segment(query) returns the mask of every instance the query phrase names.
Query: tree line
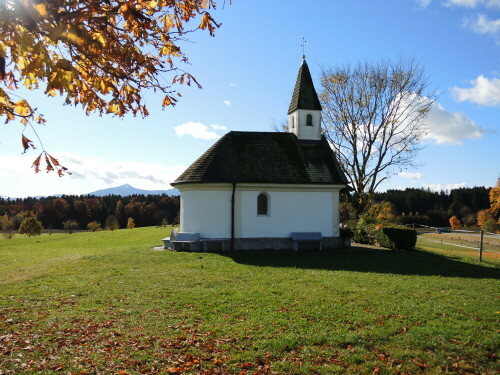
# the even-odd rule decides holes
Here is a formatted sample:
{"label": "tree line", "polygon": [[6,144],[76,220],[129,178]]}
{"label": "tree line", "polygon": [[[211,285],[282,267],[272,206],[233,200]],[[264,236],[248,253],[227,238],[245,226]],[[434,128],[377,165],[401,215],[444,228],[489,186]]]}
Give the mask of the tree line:
{"label": "tree line", "polygon": [[64,195],[60,197],[55,197],[7,199],[0,199],[0,216],[7,216],[11,221],[15,229],[18,229],[25,218],[32,216],[42,223],[44,229],[65,229],[65,222],[76,222],[76,229],[87,229],[89,224],[94,222],[105,228],[108,222],[113,222],[113,229],[126,228],[131,217],[136,227],[172,224],[177,224],[179,220],[180,197],[164,195],[137,195],[127,196],[109,195],[105,197]]}
{"label": "tree line", "polygon": [[[9,220],[15,230],[20,229],[21,224],[27,217],[35,217],[45,229],[68,229],[69,222],[76,229],[107,228],[114,229],[131,227],[130,218],[135,227],[179,224],[180,197],[164,195],[138,195],[126,196],[110,195],[102,197],[65,195],[57,197],[6,199],[0,198],[0,216]],[[468,227],[482,226],[484,222],[492,218],[497,222],[500,208],[490,202],[498,200],[500,188],[472,187],[474,188],[461,188],[438,192],[427,189],[408,188],[404,190],[390,190],[374,193],[370,204],[363,215],[375,219],[403,224],[420,224],[439,227],[450,226],[450,218],[454,217],[459,220],[461,225]],[[344,224],[355,217],[355,211],[349,202],[351,200],[344,196],[344,201],[341,205],[341,220]]]}
{"label": "tree line", "polygon": [[374,193],[374,199],[376,202],[387,201],[392,203],[395,207],[395,214],[403,216],[405,223],[413,222],[436,226],[445,226],[449,224],[449,218],[455,216],[468,223],[476,223],[478,211],[479,212],[490,207],[489,195],[491,188],[481,187],[475,187],[471,188],[461,188],[437,192],[425,189],[408,188],[404,190],[391,190],[381,193]]}
{"label": "tree line", "polygon": [[[454,227],[482,227],[488,221],[493,222],[488,226],[490,232],[494,232],[500,228],[498,193],[500,189],[500,179],[499,186],[494,188],[478,187],[453,189],[449,191],[433,191],[429,189],[407,188],[403,190],[388,190],[384,192],[377,192],[372,194],[370,203],[362,215],[365,218],[402,224],[419,224],[431,226],[444,227],[450,226]],[[346,197],[341,205],[341,218],[344,222],[355,216],[355,211],[349,203],[350,199]]]}

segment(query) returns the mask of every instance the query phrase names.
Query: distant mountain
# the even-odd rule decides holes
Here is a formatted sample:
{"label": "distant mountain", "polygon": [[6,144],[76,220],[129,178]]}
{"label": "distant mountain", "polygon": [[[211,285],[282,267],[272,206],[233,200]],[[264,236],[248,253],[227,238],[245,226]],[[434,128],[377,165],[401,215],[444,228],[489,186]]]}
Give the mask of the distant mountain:
{"label": "distant mountain", "polygon": [[[121,185],[121,186],[98,190],[87,194],[81,194],[84,195],[102,196],[113,195],[125,196],[136,195],[158,195],[165,194],[171,196],[176,196],[181,195],[177,189],[159,190],[146,190],[135,188],[129,184]],[[0,199],[14,200],[17,198],[5,196],[0,196]],[[38,199],[48,197],[46,196],[34,196],[30,198]],[[49,196],[56,197],[60,197],[65,194],[52,194]]]}
{"label": "distant mountain", "polygon": [[179,195],[179,191],[177,189],[159,190],[145,190],[136,188],[128,184],[127,184],[116,187],[98,190],[85,195],[103,196],[112,195],[126,196],[135,195],[157,195],[166,194],[170,196]]}

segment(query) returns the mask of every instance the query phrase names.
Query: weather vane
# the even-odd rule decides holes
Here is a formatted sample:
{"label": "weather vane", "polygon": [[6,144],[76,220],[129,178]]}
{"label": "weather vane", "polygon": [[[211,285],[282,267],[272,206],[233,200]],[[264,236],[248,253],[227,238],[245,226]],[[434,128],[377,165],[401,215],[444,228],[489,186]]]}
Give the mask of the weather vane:
{"label": "weather vane", "polygon": [[302,44],[301,45],[303,50],[303,54],[302,58],[305,59],[305,43],[307,42],[303,36],[302,40]]}

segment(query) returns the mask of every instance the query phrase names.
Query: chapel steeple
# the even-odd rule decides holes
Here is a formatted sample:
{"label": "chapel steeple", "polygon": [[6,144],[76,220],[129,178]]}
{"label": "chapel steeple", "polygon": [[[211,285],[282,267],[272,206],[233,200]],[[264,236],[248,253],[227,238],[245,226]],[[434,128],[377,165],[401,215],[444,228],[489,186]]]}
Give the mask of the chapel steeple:
{"label": "chapel steeple", "polygon": [[289,123],[288,124],[288,131],[295,134],[299,139],[310,140],[321,140],[321,112],[322,108],[314,86],[308,66],[304,58],[300,67],[297,78],[288,112]]}

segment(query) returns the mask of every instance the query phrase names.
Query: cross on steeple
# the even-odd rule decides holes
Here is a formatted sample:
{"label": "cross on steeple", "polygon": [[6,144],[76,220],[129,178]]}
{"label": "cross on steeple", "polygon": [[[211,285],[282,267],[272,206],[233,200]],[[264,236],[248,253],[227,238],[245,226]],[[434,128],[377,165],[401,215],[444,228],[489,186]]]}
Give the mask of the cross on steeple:
{"label": "cross on steeple", "polygon": [[303,54],[302,58],[305,59],[305,43],[307,42],[304,37],[302,37],[302,41],[301,45],[303,50]]}

